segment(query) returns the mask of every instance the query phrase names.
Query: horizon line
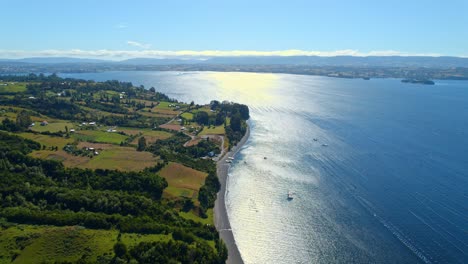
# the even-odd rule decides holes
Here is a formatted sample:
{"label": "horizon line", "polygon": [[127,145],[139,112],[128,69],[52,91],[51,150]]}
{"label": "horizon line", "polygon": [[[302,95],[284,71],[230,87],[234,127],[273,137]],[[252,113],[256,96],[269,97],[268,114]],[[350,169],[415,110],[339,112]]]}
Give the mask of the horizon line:
{"label": "horizon line", "polygon": [[404,57],[447,57],[468,58],[466,55],[450,55],[435,53],[415,53],[390,50],[362,52],[358,50],[349,49],[332,51],[311,51],[295,49],[266,51],[246,50],[178,50],[174,51],[168,50],[153,50],[149,49],[137,50],[111,50],[107,49],[95,50],[88,50],[74,49],[64,50],[51,49],[47,50],[0,50],[0,58],[5,59],[19,59],[49,57],[66,57],[79,59],[93,59],[114,60],[116,61],[137,58],[166,59],[201,59],[199,60],[221,57],[294,57],[298,56],[335,57],[341,56],[368,57],[378,56],[387,57],[395,56]]}

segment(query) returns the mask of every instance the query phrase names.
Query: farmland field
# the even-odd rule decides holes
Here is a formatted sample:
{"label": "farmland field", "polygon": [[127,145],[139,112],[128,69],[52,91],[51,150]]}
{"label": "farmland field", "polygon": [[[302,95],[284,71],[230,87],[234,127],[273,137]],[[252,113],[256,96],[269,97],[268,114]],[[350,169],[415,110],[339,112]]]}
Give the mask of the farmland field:
{"label": "farmland field", "polygon": [[207,173],[206,173],[192,169],[181,164],[171,162],[159,172],[160,176],[164,177],[168,183],[168,187],[164,192],[171,196],[180,197],[196,198],[196,194],[197,194],[200,188],[204,183]]}
{"label": "farmland field", "polygon": [[73,137],[79,140],[93,142],[106,143],[119,144],[127,139],[127,136],[116,133],[107,132],[96,130],[81,130],[73,134]]}
{"label": "farmland field", "polygon": [[190,111],[194,114],[198,112],[205,112],[209,114],[207,115],[214,115],[214,111],[213,113],[209,107],[201,107],[201,108]]}
{"label": "farmland field", "polygon": [[29,156],[42,159],[50,159],[60,161],[67,167],[73,167],[95,169],[117,169],[123,171],[140,171],[147,167],[155,166],[159,159],[148,152],[138,152],[135,148],[129,147],[122,147],[110,144],[97,144],[82,142],[78,145],[79,149],[85,146],[95,148],[99,154],[91,158],[86,156],[75,156],[62,150],[55,151],[47,150],[41,150],[32,152]]}
{"label": "farmland field", "polygon": [[44,146],[48,147],[52,147],[56,146],[60,149],[61,149],[66,145],[73,142],[75,140],[73,139],[68,138],[53,136],[39,134],[27,133],[21,133],[17,135],[25,138],[30,139],[39,143]]}
{"label": "farmland field", "polygon": [[47,132],[45,131],[53,132],[57,132],[61,131],[65,132],[66,131],[65,126],[69,127],[67,128],[69,129],[74,128],[74,124],[70,122],[51,122],[47,125],[43,126],[40,125],[40,122],[36,122],[35,125],[36,126],[31,127],[31,130],[38,132]]}
{"label": "farmland field", "polygon": [[192,120],[194,115],[192,113],[186,112],[182,114],[181,113],[181,117],[185,118],[187,120]]}
{"label": "farmland field", "polygon": [[124,171],[140,171],[147,167],[153,166],[157,164],[158,159],[148,152],[140,152],[131,147],[121,147],[115,146],[115,147],[101,151],[99,154],[91,159],[86,163],[80,165],[77,167],[95,169],[99,168],[104,169],[116,169]]}
{"label": "farmland field", "polygon": [[162,108],[154,107],[151,111],[152,113],[156,113],[165,115],[170,116],[174,116],[180,114],[178,113],[180,112],[175,110]]}
{"label": "farmland field", "polygon": [[224,125],[219,125],[221,126],[217,126],[209,128],[208,126],[205,126],[201,132],[198,134],[201,135],[217,134],[218,135],[225,134],[225,130]]}
{"label": "farmland field", "polygon": [[[166,139],[172,136],[172,134],[164,131],[146,131],[142,133],[145,138],[148,145],[149,144],[156,142],[157,140]],[[138,138],[137,138],[131,143],[133,144],[137,144],[138,140]]]}
{"label": "farmland field", "polygon": [[[113,246],[117,242],[118,230],[103,230],[87,229],[77,226],[71,226],[59,227],[35,225],[24,225],[20,224],[6,228],[0,228],[0,264],[12,263],[49,263],[70,261],[75,262],[82,258],[91,263],[95,263],[99,256],[107,254],[111,257],[113,256]],[[133,247],[141,242],[166,241],[171,240],[171,235],[155,234],[145,234],[123,233],[120,240],[129,247]],[[193,220],[206,221],[206,220],[194,216]],[[16,256],[12,262],[13,256]]]}
{"label": "farmland field", "polygon": [[0,94],[10,93],[8,94],[14,93],[18,93],[26,91],[26,83],[5,83],[8,85],[3,85],[5,84],[4,82],[0,82]]}
{"label": "farmland field", "polygon": [[160,128],[169,129],[171,130],[180,131],[180,130],[182,127],[181,125],[175,124],[164,124],[159,126]]}
{"label": "farmland field", "polygon": [[11,263],[11,260],[15,254],[14,263],[39,263],[63,261],[77,261],[84,255],[87,261],[95,262],[98,256],[108,253],[113,254],[113,246],[117,240],[118,231],[110,230],[95,230],[85,229],[77,226],[67,227],[37,226],[23,225],[18,225],[5,229],[0,229],[0,263]]}

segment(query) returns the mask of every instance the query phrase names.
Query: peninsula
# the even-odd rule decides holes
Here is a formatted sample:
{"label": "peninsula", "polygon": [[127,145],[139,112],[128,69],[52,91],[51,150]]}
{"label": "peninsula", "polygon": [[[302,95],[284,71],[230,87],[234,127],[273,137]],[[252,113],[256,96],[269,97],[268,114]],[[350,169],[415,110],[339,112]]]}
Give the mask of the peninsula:
{"label": "peninsula", "polygon": [[224,101],[212,101],[206,105],[180,102],[160,93],[153,87],[148,89],[125,82],[112,81],[100,82],[31,74],[18,76],[0,76],[0,217],[0,263],[35,259],[40,262],[118,263],[137,261],[141,263],[189,263],[224,263],[227,259],[235,264],[242,261],[231,234],[227,236],[219,223],[229,223],[224,204],[224,196],[227,170],[223,172],[223,158],[233,155],[245,141],[248,135],[249,108],[245,105]]}

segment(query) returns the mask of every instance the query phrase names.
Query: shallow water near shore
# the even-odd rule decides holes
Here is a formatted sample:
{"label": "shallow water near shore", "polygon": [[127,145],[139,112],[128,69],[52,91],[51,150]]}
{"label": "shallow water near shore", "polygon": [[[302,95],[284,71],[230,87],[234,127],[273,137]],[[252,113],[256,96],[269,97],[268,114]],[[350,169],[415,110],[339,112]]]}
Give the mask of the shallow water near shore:
{"label": "shallow water near shore", "polygon": [[[116,79],[154,88],[172,97],[186,102],[207,103],[212,99],[233,101],[248,104],[251,111],[251,134],[247,143],[237,155],[229,174],[227,199],[227,207],[235,239],[245,263],[468,263],[468,257],[468,124],[468,81],[437,81],[435,86],[404,84],[394,79],[357,80],[280,74],[194,72],[105,72],[88,74],[62,74],[62,76],[98,80]],[[293,200],[287,201],[288,190],[295,193]]]}

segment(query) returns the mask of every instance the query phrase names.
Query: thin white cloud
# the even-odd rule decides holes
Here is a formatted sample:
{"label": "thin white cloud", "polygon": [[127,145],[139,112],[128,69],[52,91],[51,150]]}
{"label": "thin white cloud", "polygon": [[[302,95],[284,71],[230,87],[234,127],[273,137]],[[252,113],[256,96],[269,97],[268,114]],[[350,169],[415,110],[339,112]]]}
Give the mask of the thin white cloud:
{"label": "thin white cloud", "polygon": [[142,49],[140,50],[83,50],[79,49],[65,50],[42,50],[36,51],[14,50],[0,50],[0,58],[14,58],[37,57],[67,57],[90,58],[96,58],[116,60],[122,59],[143,57],[148,58],[197,58],[228,57],[257,56],[322,56],[326,57],[337,56],[358,56],[362,57],[367,56],[431,56],[433,57],[442,56],[441,54],[431,53],[412,53],[389,50],[387,51],[379,51],[361,52],[357,50],[320,51],[289,50],[267,51],[241,50],[224,51],[218,50],[205,50],[201,51],[187,50],[172,51],[158,50],[153,50],[149,49],[150,45],[128,40],[127,44]]}
{"label": "thin white cloud", "polygon": [[115,24],[115,28],[122,29],[128,28],[128,25],[124,23],[121,23],[116,25]]}
{"label": "thin white cloud", "polygon": [[152,46],[150,44],[146,44],[134,41],[127,41],[127,43],[128,45],[144,49],[148,49]]}

